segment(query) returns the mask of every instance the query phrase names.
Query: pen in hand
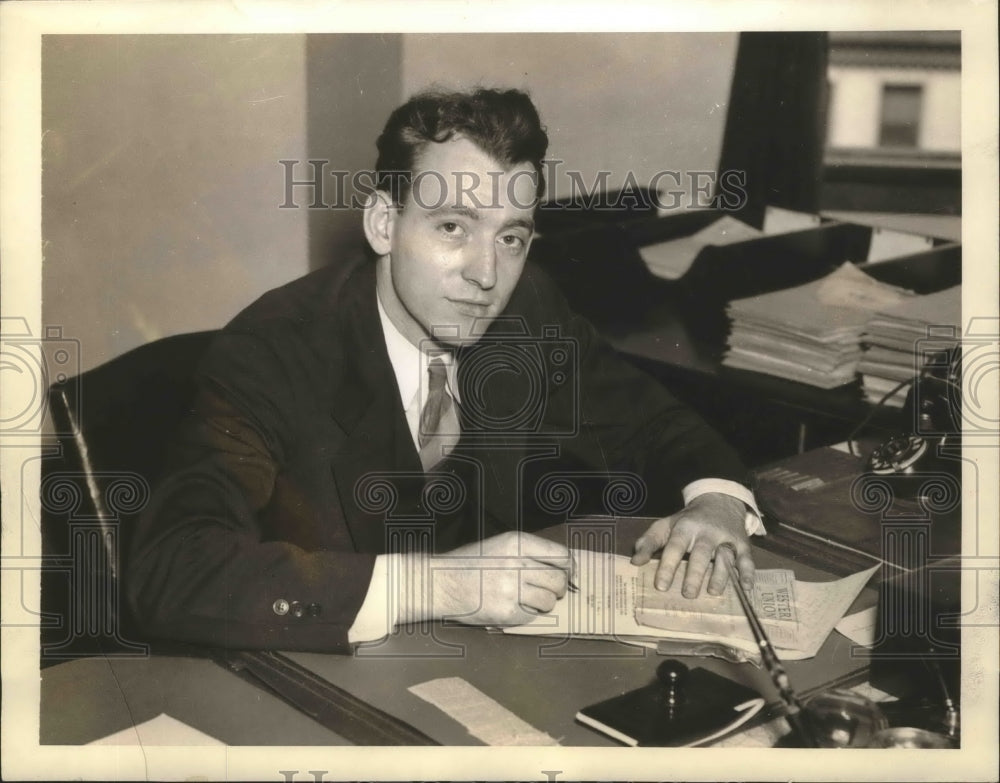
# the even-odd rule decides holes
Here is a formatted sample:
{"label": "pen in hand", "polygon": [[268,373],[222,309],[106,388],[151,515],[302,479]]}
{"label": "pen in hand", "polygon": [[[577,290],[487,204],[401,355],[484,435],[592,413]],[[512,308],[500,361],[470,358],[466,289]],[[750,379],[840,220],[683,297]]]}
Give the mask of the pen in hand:
{"label": "pen in hand", "polygon": [[547,557],[543,557],[535,555],[532,558],[543,564],[563,569],[566,574],[567,588],[568,592],[579,593],[579,588],[574,579],[574,574],[577,573],[577,566],[575,557],[569,552],[569,561],[568,568],[564,565],[566,558],[562,557],[558,558]]}

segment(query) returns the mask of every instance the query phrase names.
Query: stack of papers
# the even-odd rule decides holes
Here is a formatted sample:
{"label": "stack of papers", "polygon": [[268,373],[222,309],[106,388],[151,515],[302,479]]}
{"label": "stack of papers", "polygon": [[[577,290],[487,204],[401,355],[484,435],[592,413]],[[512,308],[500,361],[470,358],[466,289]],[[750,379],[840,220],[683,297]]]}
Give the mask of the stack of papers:
{"label": "stack of papers", "polygon": [[707,246],[722,246],[754,239],[762,235],[761,231],[737,220],[729,215],[720,218],[694,234],[639,248],[639,253],[652,274],[664,279],[673,280],[679,279],[687,272],[700,252]]}
{"label": "stack of papers", "polygon": [[[720,596],[709,595],[705,589],[696,599],[683,598],[681,591],[687,563],[681,562],[669,590],[661,593],[652,586],[659,560],[635,567],[626,556],[573,549],[579,592],[569,592],[550,613],[539,615],[526,625],[503,627],[507,634],[606,639],[655,648],[664,641],[706,644],[699,651],[735,661],[760,662],[760,650],[731,582]],[[879,566],[874,567],[831,582],[807,582],[796,580],[793,572],[781,569],[758,569],[749,598],[779,656],[786,661],[813,658]],[[725,649],[723,655],[714,648]]]}
{"label": "stack of papers", "polygon": [[827,277],[801,286],[730,302],[726,310],[732,322],[724,365],[769,374],[823,388],[833,388],[853,381],[861,354],[861,335],[873,314],[914,296],[909,291],[882,283],[868,276],[850,262],[846,262]]}
{"label": "stack of papers", "polygon": [[[894,306],[879,311],[867,322],[862,339],[866,349],[858,364],[866,399],[877,403],[902,382],[911,380],[918,374],[927,350],[946,350],[957,345],[961,318],[961,285],[928,295],[910,298]],[[901,407],[904,403],[909,386],[903,386],[887,397],[884,404]]]}

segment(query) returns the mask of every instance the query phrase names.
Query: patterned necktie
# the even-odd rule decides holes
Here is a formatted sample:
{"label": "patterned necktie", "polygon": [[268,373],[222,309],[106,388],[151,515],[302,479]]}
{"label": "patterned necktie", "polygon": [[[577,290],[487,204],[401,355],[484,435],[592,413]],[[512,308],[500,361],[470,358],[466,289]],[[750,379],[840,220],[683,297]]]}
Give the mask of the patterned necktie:
{"label": "patterned necktie", "polygon": [[459,438],[460,431],[456,405],[446,387],[447,373],[444,363],[439,359],[433,359],[428,366],[429,384],[429,393],[420,417],[418,437],[421,463],[426,472],[452,451]]}

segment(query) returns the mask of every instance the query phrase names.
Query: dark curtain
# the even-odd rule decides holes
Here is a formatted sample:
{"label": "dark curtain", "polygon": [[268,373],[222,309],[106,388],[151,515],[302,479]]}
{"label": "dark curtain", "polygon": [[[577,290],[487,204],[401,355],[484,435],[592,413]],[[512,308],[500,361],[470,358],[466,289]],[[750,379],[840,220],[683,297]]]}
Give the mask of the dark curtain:
{"label": "dark curtain", "polygon": [[747,32],[740,35],[719,168],[720,178],[727,172],[745,172],[746,201],[738,205],[730,179],[720,179],[715,206],[735,212],[737,217],[756,226],[762,225],[764,206],[770,205],[811,212],[818,212],[825,135],[827,95],[827,34],[808,32]]}

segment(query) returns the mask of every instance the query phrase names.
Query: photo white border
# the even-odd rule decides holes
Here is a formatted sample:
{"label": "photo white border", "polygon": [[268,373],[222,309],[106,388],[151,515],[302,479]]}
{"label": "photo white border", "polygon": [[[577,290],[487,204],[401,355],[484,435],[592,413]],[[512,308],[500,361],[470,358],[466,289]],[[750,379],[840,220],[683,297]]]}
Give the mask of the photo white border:
{"label": "photo white border", "polygon": [[[503,31],[586,32],[743,30],[958,29],[962,31],[963,246],[964,260],[963,313],[996,318],[998,285],[997,74],[997,3],[966,0],[807,2],[801,0],[629,3],[619,2],[333,2],[7,2],[0,4],[0,248],[3,316],[24,316],[35,335],[41,330],[41,34],[50,33],[494,32]],[[3,626],[2,774],[4,779],[138,779],[283,779],[278,769],[299,769],[301,781],[311,779],[306,770],[330,770],[325,779],[503,779],[546,780],[545,770],[560,770],[558,780],[597,779],[996,780],[997,751],[996,527],[981,531],[975,520],[965,519],[966,553],[983,558],[987,576],[966,573],[963,594],[993,602],[976,610],[984,626],[963,628],[962,751],[818,751],[730,749],[482,748],[419,748],[373,753],[370,748],[109,748],[39,746],[37,630]],[[27,453],[17,446],[17,460],[2,459],[10,443],[3,443],[0,455],[3,486],[3,554],[40,552],[40,540],[20,542],[20,464]],[[976,453],[980,477],[997,478],[998,442]],[[999,519],[995,482],[991,492],[978,496],[983,521]],[[16,609],[19,591],[4,590],[4,617]],[[39,577],[26,573],[24,586],[37,591]],[[976,492],[974,473],[966,474],[967,491]]]}

